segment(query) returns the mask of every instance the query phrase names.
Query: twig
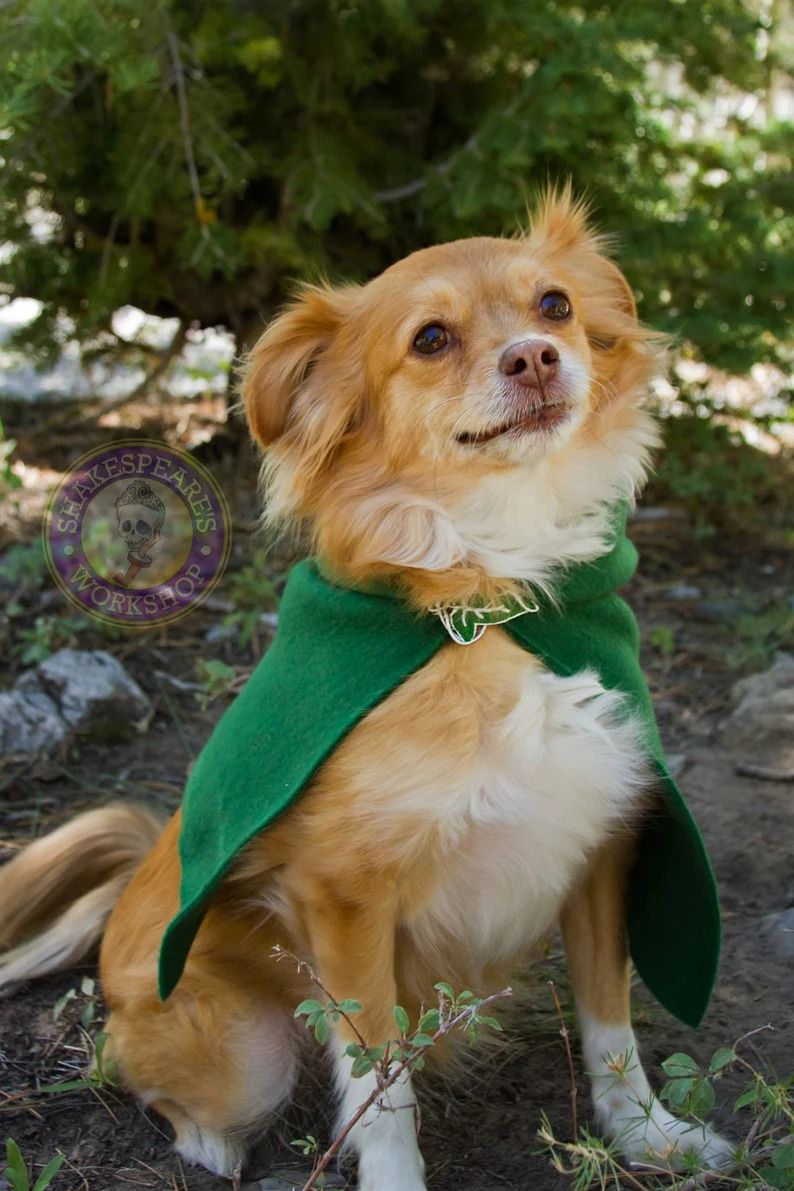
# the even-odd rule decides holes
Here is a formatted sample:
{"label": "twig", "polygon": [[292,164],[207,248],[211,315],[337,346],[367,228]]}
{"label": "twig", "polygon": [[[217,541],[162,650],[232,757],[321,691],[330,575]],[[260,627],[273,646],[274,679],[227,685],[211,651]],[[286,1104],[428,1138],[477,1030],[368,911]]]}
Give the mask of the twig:
{"label": "twig", "polygon": [[218,260],[223,264],[225,259],[223,252],[211,237],[207,225],[207,212],[201,192],[190,124],[190,117],[184,71],[179,48],[179,43],[173,31],[169,30],[167,38],[170,55],[173,67],[185,157],[194,205],[195,215],[200,227],[202,247],[198,249],[191,260],[191,265],[195,264],[203,252],[203,246],[209,246]]}
{"label": "twig", "polygon": [[190,126],[190,118],[185,83],[184,72],[177,39],[173,31],[169,30],[167,40],[174,73],[181,128],[185,157],[196,214],[199,219],[203,206],[198,173],[196,165]]}
{"label": "twig", "polygon": [[[461,155],[478,149],[482,130],[477,130],[469,136],[463,144],[452,152],[448,158],[434,166],[427,174],[395,187],[375,191],[371,197],[377,202],[384,203],[392,203],[411,197],[425,189],[432,176],[443,178],[450,172]],[[506,107],[502,113],[502,118],[510,118],[518,109],[519,101],[515,100]]]}
{"label": "twig", "polygon": [[572,1136],[575,1142],[579,1135],[577,1101],[578,1090],[576,1080],[569,1033],[564,1017],[554,982],[550,980],[548,983],[560,1023],[560,1034],[563,1040],[568,1064],[570,1084],[569,1097],[570,1101],[572,1128]]}
{"label": "twig", "polygon": [[[355,1126],[372,1106],[396,1083],[405,1071],[409,1069],[416,1056],[409,1056],[396,1065],[387,1076],[378,1080],[378,1084],[341,1129],[330,1146],[317,1161],[311,1175],[300,1191],[312,1191],[317,1185],[317,1179],[327,1168],[336,1155]],[[441,1022],[437,1031],[432,1035],[433,1043],[437,1042],[452,1030],[467,1020],[473,1013],[499,999],[512,994],[512,989],[508,987],[484,999],[474,1006],[468,1006],[454,1017]]]}
{"label": "twig", "polygon": [[751,763],[738,761],[735,766],[735,771],[737,775],[755,779],[785,783],[794,783],[794,769],[779,769]]}
{"label": "twig", "polygon": [[696,1189],[704,1184],[714,1182],[722,1182],[723,1187],[728,1183],[733,1183],[737,1181],[728,1176],[726,1170],[717,1168],[719,1169],[701,1169],[694,1175],[680,1184],[679,1191],[696,1191]]}
{"label": "twig", "polygon": [[279,945],[275,945],[272,949],[272,953],[278,962],[287,958],[295,963],[299,971],[305,972],[325,996],[336,1005],[338,1014],[346,1023],[354,1034],[360,1046],[367,1048],[367,1043],[351,1016],[337,1006],[336,1000],[320,979],[313,967],[306,961],[301,959],[293,953],[286,950]]}
{"label": "twig", "polygon": [[[189,328],[189,321],[181,320],[178,328],[170,344],[158,355],[157,362],[133,390],[101,405],[94,415],[98,418],[142,397],[154,383],[158,381],[184,346]],[[67,413],[61,412],[38,424],[30,433],[39,438],[42,434],[52,432],[73,423],[75,417],[71,411]]]}
{"label": "twig", "polygon": [[154,383],[158,381],[184,346],[189,328],[189,320],[182,319],[171,342],[159,355],[157,362],[134,390],[107,403],[103,404],[99,413],[102,416],[142,397]]}

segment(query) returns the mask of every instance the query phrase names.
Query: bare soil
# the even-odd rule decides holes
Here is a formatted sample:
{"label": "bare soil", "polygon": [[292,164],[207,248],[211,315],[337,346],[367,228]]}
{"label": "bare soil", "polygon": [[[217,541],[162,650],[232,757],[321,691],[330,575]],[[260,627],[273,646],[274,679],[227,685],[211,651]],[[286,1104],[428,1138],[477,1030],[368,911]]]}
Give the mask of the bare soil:
{"label": "bare soil", "polygon": [[[699,1031],[687,1029],[666,1014],[637,986],[634,1012],[644,1061],[658,1082],[660,1061],[679,1049],[706,1060],[715,1049],[768,1022],[775,1028],[755,1039],[758,1061],[785,1073],[794,1067],[794,984],[791,967],[763,928],[765,916],[794,903],[794,786],[738,776],[740,760],[722,726],[731,707],[730,688],[742,672],[768,664],[763,644],[747,637],[746,621],[790,598],[794,565],[784,552],[752,538],[727,548],[719,536],[704,546],[685,517],[636,525],[634,535],[643,554],[643,571],[628,594],[642,622],[646,664],[664,737],[708,842],[722,889],[725,939],[721,976],[708,1017]],[[109,1088],[45,1094],[42,1087],[80,1074],[91,1047],[77,1019],[87,1000],[81,993],[53,1020],[57,1000],[95,971],[89,966],[21,989],[0,1004],[0,1102],[2,1136],[13,1136],[36,1169],[61,1150],[68,1160],[54,1184],[56,1191],[162,1188],[216,1191],[230,1182],[182,1165],[170,1150],[168,1127],[122,1092]],[[432,1191],[549,1191],[567,1184],[540,1152],[536,1134],[543,1109],[560,1137],[570,1137],[570,1086],[566,1058],[547,982],[553,979],[567,1008],[569,991],[556,941],[536,965],[534,990],[505,1044],[450,1088],[426,1097],[422,1133]],[[49,829],[78,811],[113,797],[136,797],[167,808],[176,805],[187,768],[223,707],[219,702],[202,711],[193,693],[176,689],[163,674],[192,681],[197,657],[222,656],[245,667],[253,660],[227,643],[209,647],[203,635],[222,615],[210,607],[160,635],[109,642],[80,637],[80,645],[112,648],[156,702],[156,715],[145,737],[116,744],[84,743],[64,762],[41,771],[6,775],[0,810],[0,836],[9,848]],[[298,1106],[258,1153],[243,1185],[252,1188],[277,1169],[285,1179],[260,1184],[265,1187],[300,1185],[306,1164],[287,1143],[307,1131],[328,1138],[328,1105],[317,1080],[308,1078]],[[737,1122],[730,1114],[732,1084],[726,1080],[716,1113],[716,1122],[735,1137]],[[585,1078],[578,1069],[580,1118],[586,1121],[589,1110]],[[671,598],[670,588],[683,583],[701,588],[698,597]],[[252,512],[252,500],[239,515],[244,549]],[[89,1035],[102,1026],[102,1003],[97,1003]]]}

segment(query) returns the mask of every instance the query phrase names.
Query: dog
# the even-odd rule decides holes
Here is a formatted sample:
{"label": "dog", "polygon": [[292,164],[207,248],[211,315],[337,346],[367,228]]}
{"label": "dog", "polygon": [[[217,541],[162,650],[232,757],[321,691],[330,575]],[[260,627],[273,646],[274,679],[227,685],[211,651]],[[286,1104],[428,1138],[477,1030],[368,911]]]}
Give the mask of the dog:
{"label": "dog", "polygon": [[[371,1046],[394,1037],[393,1006],[432,1005],[434,982],[494,992],[537,940],[561,923],[597,1125],[632,1159],[672,1159],[692,1149],[710,1166],[726,1162],[731,1148],[711,1130],[671,1116],[654,1096],[639,1060],[630,1018],[624,889],[651,777],[637,725],[591,671],[560,678],[494,626],[470,649],[449,643],[366,715],[327,758],[296,802],[246,848],[211,903],[174,994],[161,1002],[156,986],[157,948],[179,901],[179,813],[164,827],[144,809],[116,804],[89,812],[20,852],[0,873],[0,981],[17,981],[73,964],[101,939],[100,973],[109,1013],[107,1051],[125,1085],[172,1124],[182,1157],[228,1176],[295,1086],[301,1046],[293,1009],[314,987],[295,965],[274,960],[274,947],[305,958],[333,996],[361,1002],[356,1026]],[[559,568],[604,554],[614,502],[633,500],[645,478],[658,430],[642,403],[664,352],[663,340],[639,323],[631,289],[567,189],[544,197],[526,233],[511,239],[473,238],[421,249],[362,286],[307,286],[265,331],[247,361],[242,390],[249,426],[264,453],[267,516],[274,525],[307,525],[317,554],[341,584],[398,581],[405,599],[418,610],[505,598],[524,584],[553,596]],[[410,1078],[404,1077],[388,1091],[388,1112],[371,1109],[350,1133],[362,1191],[421,1191],[426,1186]],[[351,1078],[350,1027],[340,1020],[330,1040],[343,1123],[375,1088],[375,1074]]]}

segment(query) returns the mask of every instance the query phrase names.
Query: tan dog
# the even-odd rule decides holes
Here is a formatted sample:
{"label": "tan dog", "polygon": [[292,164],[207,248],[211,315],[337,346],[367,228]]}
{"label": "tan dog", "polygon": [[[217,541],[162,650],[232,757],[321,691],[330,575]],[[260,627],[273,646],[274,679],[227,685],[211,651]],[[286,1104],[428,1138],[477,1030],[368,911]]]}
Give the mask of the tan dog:
{"label": "tan dog", "polygon": [[[299,1059],[293,1008],[310,991],[289,964],[273,961],[274,944],[307,957],[335,998],[354,997],[365,1006],[357,1024],[371,1045],[393,1036],[392,1006],[431,1004],[435,980],[492,992],[540,936],[561,920],[598,1124],[634,1158],[695,1148],[712,1164],[726,1159],[729,1147],[710,1132],[671,1117],[650,1092],[631,1030],[623,894],[632,834],[621,827],[639,815],[648,779],[637,725],[615,714],[618,701],[589,671],[568,680],[551,674],[496,627],[471,649],[448,645],[353,728],[298,801],[243,853],[203,923],[177,991],[163,1004],[156,993],[157,947],[178,903],[178,814],[162,832],[143,811],[113,806],[84,816],[24,851],[0,875],[0,939],[13,948],[0,963],[0,980],[17,980],[62,967],[86,953],[106,926],[100,962],[112,1055],[127,1086],[172,1122],[180,1154],[227,1175],[291,1090]],[[610,506],[640,486],[657,432],[640,404],[658,363],[659,339],[638,324],[630,288],[568,194],[544,202],[528,235],[510,240],[478,238],[421,250],[362,287],[310,288],[265,331],[248,364],[243,393],[252,432],[265,448],[270,519],[309,522],[317,550],[343,579],[357,582],[397,571],[419,608],[503,594],[523,580],[548,590],[558,564],[595,558],[604,552]],[[352,1133],[363,1191],[420,1191],[425,1185],[413,1111],[376,1111]],[[343,1121],[372,1090],[368,1078],[351,1080],[344,1023],[332,1040]],[[414,1096],[408,1080],[391,1089],[389,1108],[410,1107]]]}

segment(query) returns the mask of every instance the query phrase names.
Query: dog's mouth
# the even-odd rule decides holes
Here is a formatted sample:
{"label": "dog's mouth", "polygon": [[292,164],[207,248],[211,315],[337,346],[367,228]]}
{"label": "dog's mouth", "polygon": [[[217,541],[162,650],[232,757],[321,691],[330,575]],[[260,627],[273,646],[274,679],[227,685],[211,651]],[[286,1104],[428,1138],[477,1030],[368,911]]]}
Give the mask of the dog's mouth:
{"label": "dog's mouth", "polygon": [[463,445],[480,445],[506,435],[517,437],[523,434],[554,430],[568,419],[570,411],[568,406],[563,404],[545,404],[521,416],[478,432],[465,432],[457,436],[457,442]]}

